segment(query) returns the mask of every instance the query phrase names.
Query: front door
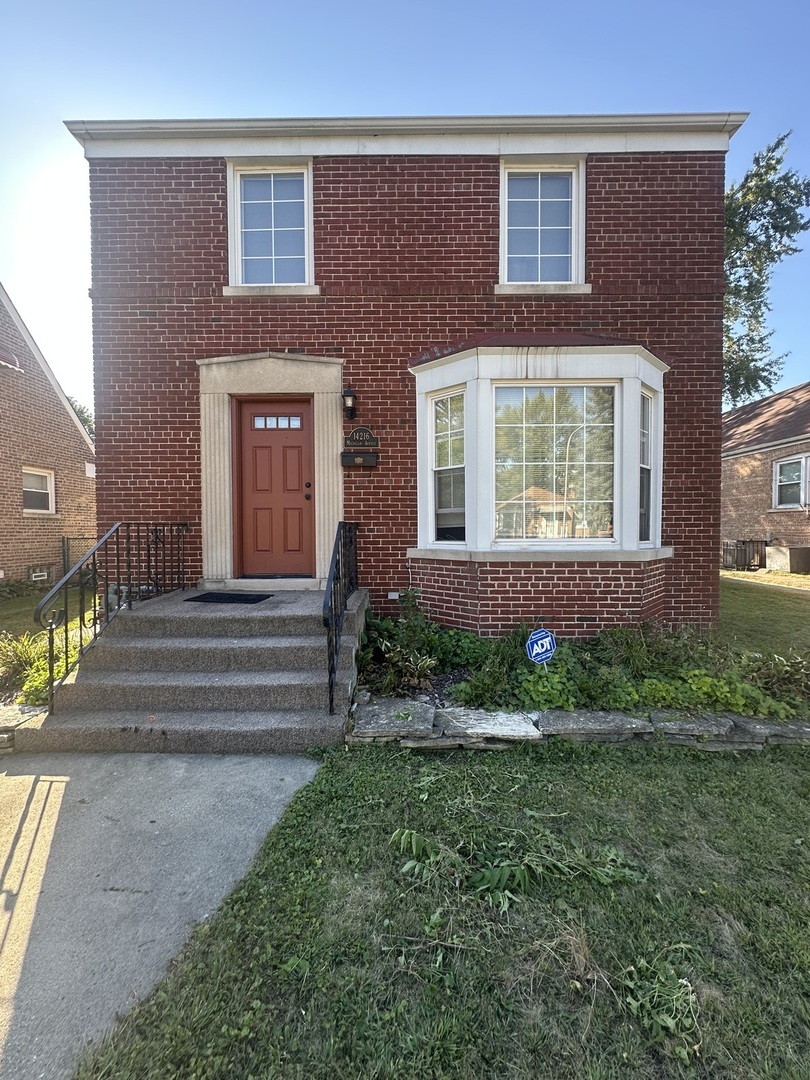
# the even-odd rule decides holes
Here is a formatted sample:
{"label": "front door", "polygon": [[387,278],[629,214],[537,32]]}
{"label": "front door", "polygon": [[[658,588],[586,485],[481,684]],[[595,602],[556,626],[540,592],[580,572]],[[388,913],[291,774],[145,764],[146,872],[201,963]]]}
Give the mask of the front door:
{"label": "front door", "polygon": [[314,443],[312,425],[312,401],[307,399],[277,398],[239,402],[240,466],[240,509],[238,523],[240,534],[241,574],[246,577],[314,577]]}

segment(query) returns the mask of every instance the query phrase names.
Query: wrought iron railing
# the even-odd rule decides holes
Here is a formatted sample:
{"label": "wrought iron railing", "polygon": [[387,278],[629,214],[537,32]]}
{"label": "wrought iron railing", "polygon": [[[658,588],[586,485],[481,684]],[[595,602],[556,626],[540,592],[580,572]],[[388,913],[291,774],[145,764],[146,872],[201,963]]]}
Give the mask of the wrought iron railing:
{"label": "wrought iron railing", "polygon": [[329,712],[335,713],[334,701],[342,627],[348,599],[358,587],[357,552],[356,541],[358,527],[356,523],[339,522],[330,565],[323,608],[323,619],[327,632],[329,695]]}
{"label": "wrought iron railing", "polygon": [[[76,666],[82,655],[124,607],[131,609],[133,603],[185,587],[185,536],[189,526],[139,523],[117,523],[80,558],[47,593],[35,608],[34,621],[48,633],[48,712],[54,713],[54,692]],[[57,650],[57,631],[61,644]]]}
{"label": "wrought iron railing", "polygon": [[750,540],[724,541],[722,547],[722,560],[721,565],[722,569],[743,570],[756,570],[766,567],[766,560],[767,540]]}

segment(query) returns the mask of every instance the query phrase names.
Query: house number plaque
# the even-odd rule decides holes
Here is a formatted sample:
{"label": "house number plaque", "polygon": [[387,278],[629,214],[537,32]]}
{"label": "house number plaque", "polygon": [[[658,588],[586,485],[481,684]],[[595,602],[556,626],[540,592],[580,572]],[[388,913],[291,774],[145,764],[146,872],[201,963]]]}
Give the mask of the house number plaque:
{"label": "house number plaque", "polygon": [[343,467],[375,467],[378,462],[378,455],[376,451],[379,446],[379,440],[368,427],[357,427],[351,431],[349,435],[344,438],[344,451],[341,455],[341,463]]}
{"label": "house number plaque", "polygon": [[344,449],[370,450],[379,448],[379,439],[373,435],[372,431],[367,427],[361,426],[352,430],[349,435],[344,438]]}

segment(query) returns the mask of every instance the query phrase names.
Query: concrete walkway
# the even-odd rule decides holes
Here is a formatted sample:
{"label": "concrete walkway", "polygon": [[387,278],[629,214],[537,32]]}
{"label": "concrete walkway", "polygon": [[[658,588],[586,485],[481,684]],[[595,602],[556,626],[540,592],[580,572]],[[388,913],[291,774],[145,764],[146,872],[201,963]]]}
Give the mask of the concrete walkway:
{"label": "concrete walkway", "polygon": [[84,1047],[107,1032],[117,1016],[149,992],[186,941],[195,924],[209,916],[246,871],[266,835],[297,790],[313,778],[317,763],[301,757],[128,754],[31,754],[0,758],[0,1065],[1,1080],[60,1080],[71,1076]]}

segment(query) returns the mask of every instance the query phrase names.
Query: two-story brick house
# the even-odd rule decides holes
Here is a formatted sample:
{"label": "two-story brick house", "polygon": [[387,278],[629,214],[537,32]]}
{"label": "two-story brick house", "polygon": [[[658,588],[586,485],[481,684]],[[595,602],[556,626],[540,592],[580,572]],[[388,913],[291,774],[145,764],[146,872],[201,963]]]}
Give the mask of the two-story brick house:
{"label": "two-story brick house", "polygon": [[188,558],[203,587],[248,587],[255,580],[305,588],[323,584],[338,521],[357,521],[360,575],[377,610],[391,610],[394,595],[413,586],[438,620],[484,633],[501,633],[521,620],[540,621],[566,635],[584,635],[608,624],[644,620],[711,622],[716,615],[720,504],[724,154],[745,114],[699,115],[69,122],[90,163],[99,513],[102,528],[121,518],[189,522]]}

